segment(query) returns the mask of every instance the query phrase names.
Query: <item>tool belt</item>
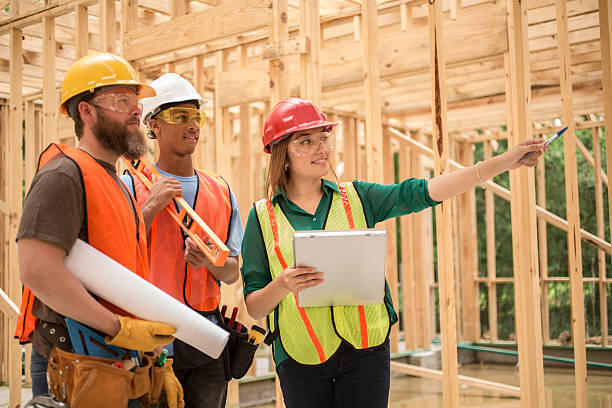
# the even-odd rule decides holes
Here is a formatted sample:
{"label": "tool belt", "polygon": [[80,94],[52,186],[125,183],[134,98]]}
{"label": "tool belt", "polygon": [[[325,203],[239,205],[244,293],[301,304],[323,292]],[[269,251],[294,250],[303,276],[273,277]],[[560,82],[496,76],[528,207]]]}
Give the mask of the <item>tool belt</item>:
{"label": "tool belt", "polygon": [[[229,382],[232,378],[237,379],[243,378],[253,362],[258,345],[255,345],[248,342],[248,331],[244,325],[240,324],[240,331],[236,331],[236,326],[229,327],[229,318],[222,316],[218,308],[213,313],[200,313],[205,316],[213,314],[217,317],[218,325],[229,333],[229,339],[227,344],[219,358],[223,360],[225,371],[225,380]],[[174,342],[174,367],[178,369],[189,369],[199,367],[214,360],[205,354],[186,343],[176,339]]]}
{"label": "tool belt", "polygon": [[50,353],[47,371],[50,390],[57,400],[66,403],[72,408],[87,408],[126,407],[130,399],[141,398],[141,405],[146,407],[158,401],[163,387],[164,377],[164,367],[156,367],[154,363],[154,357],[144,354],[142,358],[142,366],[128,370],[124,368],[117,367],[117,360],[71,353],[54,347]]}

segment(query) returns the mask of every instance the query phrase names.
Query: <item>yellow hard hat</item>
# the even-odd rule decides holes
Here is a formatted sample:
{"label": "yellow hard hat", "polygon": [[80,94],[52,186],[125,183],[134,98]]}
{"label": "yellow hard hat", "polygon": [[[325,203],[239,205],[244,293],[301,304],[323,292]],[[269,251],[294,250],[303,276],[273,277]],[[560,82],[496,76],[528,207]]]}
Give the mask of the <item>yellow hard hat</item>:
{"label": "yellow hard hat", "polygon": [[155,96],[155,90],[137,79],[136,71],[126,60],[116,55],[108,53],[94,53],[83,57],[74,63],[66,73],[62,84],[61,101],[59,109],[61,113],[67,114],[66,101],[75,96],[87,91],[92,92],[97,88],[112,85],[131,85],[136,87],[139,98],[150,97]]}

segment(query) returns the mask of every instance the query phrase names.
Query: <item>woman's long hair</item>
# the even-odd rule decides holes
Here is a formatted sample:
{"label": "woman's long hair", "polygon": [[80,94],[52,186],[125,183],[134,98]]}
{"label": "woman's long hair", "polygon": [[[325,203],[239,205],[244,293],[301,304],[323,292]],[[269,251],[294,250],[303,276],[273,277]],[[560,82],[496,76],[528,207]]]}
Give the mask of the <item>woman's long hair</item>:
{"label": "woman's long hair", "polygon": [[[265,193],[267,198],[270,199],[280,190],[287,192],[289,180],[288,157],[288,146],[292,138],[293,133],[285,137],[271,147],[271,153],[265,185]],[[328,159],[330,164],[329,165],[330,170],[336,182],[338,182],[337,176],[331,162],[332,155],[330,154]]]}

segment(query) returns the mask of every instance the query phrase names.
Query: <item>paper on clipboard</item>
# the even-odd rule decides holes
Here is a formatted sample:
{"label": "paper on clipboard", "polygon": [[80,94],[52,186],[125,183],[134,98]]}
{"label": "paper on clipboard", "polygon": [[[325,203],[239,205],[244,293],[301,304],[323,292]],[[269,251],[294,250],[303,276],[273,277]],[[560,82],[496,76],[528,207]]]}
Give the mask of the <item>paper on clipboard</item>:
{"label": "paper on clipboard", "polygon": [[302,307],[377,304],[383,303],[385,288],[386,230],[367,229],[366,230],[330,231],[294,231],[294,253],[295,265],[313,267],[324,273],[323,282],[316,286],[298,292],[298,304]]}

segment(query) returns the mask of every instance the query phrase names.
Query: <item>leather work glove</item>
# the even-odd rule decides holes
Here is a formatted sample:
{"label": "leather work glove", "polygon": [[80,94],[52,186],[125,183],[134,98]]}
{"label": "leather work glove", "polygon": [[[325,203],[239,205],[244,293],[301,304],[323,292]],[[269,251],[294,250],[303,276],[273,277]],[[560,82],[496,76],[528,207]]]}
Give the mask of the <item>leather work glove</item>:
{"label": "leather work glove", "polygon": [[121,325],[121,329],[117,335],[113,337],[107,336],[105,340],[108,344],[117,346],[132,350],[147,352],[153,351],[156,347],[165,345],[171,343],[175,338],[171,335],[176,332],[176,328],[169,324],[144,320],[117,315]]}
{"label": "leather work glove", "polygon": [[166,396],[166,403],[169,408],[184,408],[185,406],[183,395],[183,390],[181,385],[179,381],[175,375],[172,366],[173,359],[167,359],[164,366],[165,371],[163,388]]}

